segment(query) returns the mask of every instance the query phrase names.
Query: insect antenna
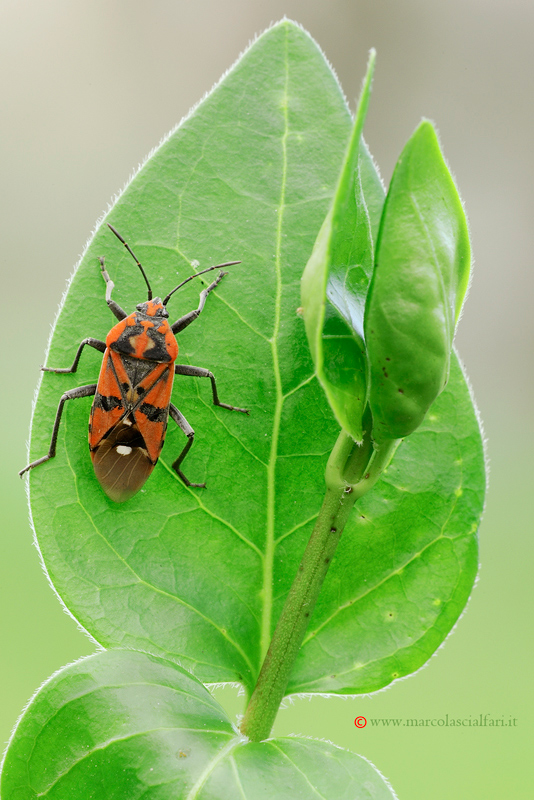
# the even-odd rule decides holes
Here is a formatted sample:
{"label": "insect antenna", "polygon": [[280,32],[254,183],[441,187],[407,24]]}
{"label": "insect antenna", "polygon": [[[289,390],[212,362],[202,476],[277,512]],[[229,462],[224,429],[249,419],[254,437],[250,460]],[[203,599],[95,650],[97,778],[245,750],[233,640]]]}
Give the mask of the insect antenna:
{"label": "insect antenna", "polygon": [[107,223],[109,228],[122,243],[130,254],[134,259],[142,274],[148,288],[148,300],[152,300],[152,290],[145,272],[141,264],[128,244],[111,224]]}
{"label": "insect antenna", "polygon": [[241,261],[235,261],[231,262],[227,262],[222,264],[212,266],[190,276],[173,289],[165,298],[162,302],[164,306],[166,306],[170,298],[176,291],[187,283],[191,280],[203,274],[213,270],[226,267],[235,265],[241,263]]}

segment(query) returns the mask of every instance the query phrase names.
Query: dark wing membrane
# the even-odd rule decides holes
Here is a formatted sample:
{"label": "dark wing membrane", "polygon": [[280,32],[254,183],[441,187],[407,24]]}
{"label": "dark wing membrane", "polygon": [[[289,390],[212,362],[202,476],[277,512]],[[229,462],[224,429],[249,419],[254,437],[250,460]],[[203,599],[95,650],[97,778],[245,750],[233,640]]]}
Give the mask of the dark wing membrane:
{"label": "dark wing membrane", "polygon": [[151,473],[156,462],[150,459],[145,442],[133,417],[130,415],[118,423],[91,453],[94,468],[96,476],[105,493],[115,502],[123,502],[129,499],[140,490]]}

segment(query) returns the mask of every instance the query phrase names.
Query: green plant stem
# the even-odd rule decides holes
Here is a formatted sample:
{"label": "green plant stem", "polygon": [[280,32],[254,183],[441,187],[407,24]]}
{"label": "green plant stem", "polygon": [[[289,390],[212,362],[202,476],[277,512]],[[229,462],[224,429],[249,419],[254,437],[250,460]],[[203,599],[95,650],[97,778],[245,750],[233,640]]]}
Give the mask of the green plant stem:
{"label": "green plant stem", "polygon": [[397,440],[385,443],[378,448],[374,447],[368,434],[359,446],[346,432],[342,431],[331,454],[326,471],[327,491],[317,520],[275,630],[256,685],[241,724],[241,730],[251,741],[261,741],[268,737],[286,690],[292,668],[301,645],[325,577],[351,510],[355,502],[372,487],[389,461],[397,445]]}

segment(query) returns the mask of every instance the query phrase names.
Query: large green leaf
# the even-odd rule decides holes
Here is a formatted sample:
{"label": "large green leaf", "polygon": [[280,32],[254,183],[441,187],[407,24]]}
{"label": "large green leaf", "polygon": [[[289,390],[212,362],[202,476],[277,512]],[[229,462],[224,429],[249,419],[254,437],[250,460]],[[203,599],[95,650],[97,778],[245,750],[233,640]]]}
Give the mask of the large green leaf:
{"label": "large green leaf", "polygon": [[391,800],[394,795],[378,772],[364,759],[329,743],[294,737],[251,743],[236,732],[222,709],[201,684],[182,668],[151,655],[117,650],[93,655],[59,672],[44,685],[24,713],[10,743],[3,768],[1,786],[3,800],[120,800],[313,800]]}
{"label": "large green leaf", "polygon": [[370,368],[369,402],[373,415],[373,435],[378,439],[396,439],[409,435],[419,424],[448,379],[452,341],[468,282],[471,259],[467,221],[455,186],[442,154],[431,122],[423,121],[407,143],[395,168],[382,216],[377,248],[376,264],[368,295],[365,316],[365,332]]}
{"label": "large green leaf", "polygon": [[[352,123],[334,76],[312,40],[294,24],[284,21],[261,36],[221,83],[145,165],[110,212],[109,219],[129,241],[147,271],[156,294],[163,295],[191,271],[190,259],[202,266],[242,258],[209,298],[201,318],[179,336],[181,361],[211,369],[217,377],[221,400],[250,408],[250,417],[212,407],[208,382],[178,377],[172,397],[197,432],[194,448],[182,466],[192,481],[207,481],[207,490],[185,488],[170,466],[185,443],[182,433],[170,426],[162,457],[144,489],[129,502],[117,505],[104,496],[93,475],[86,439],[90,398],[68,402],[61,427],[56,458],[30,472],[31,505],[36,534],[51,581],[71,613],[102,646],[143,650],[179,663],[205,682],[238,681],[252,688],[323,497],[325,463],[339,430],[315,376],[302,321],[298,316],[300,276],[330,202]],[[330,691],[340,660],[353,658],[372,598],[362,587],[374,585],[384,601],[393,603],[406,652],[403,670],[431,655],[457,619],[474,580],[476,524],[482,508],[483,470],[480,436],[466,385],[458,373],[448,388],[450,400],[427,430],[434,443],[410,456],[420,439],[404,443],[392,466],[397,492],[385,476],[364,502],[379,509],[366,528],[356,513],[331,570],[309,631],[322,627],[302,652],[290,690]],[[106,307],[97,256],[105,255],[118,302],[129,311],[146,296],[142,278],[129,255],[104,225],[97,231],[72,282],[56,325],[47,364],[54,367],[70,365],[77,343],[87,336],[104,338],[114,320]],[[45,454],[57,403],[65,389],[96,381],[100,355],[85,352],[77,375],[44,374],[33,421],[31,458]],[[357,660],[372,664],[398,652],[387,613]],[[423,615],[409,594],[398,590],[403,567],[418,581],[418,591],[431,596],[438,581],[440,603]],[[198,280],[170,299],[169,311],[177,316],[196,305]],[[376,174],[363,159],[362,178],[371,185]],[[358,687],[358,681],[349,673],[336,690]],[[372,685],[391,682],[395,671],[385,669]],[[330,649],[315,645],[328,636]]]}

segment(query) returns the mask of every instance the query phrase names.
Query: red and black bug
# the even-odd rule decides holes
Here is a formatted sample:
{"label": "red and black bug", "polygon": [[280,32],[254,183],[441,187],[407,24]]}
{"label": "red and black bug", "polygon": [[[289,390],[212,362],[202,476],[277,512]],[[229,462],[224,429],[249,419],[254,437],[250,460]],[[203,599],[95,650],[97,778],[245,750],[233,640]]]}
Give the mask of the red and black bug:
{"label": "red and black bug", "polygon": [[[76,373],[83,348],[88,345],[104,353],[98,383],[72,389],[64,393],[58,406],[48,454],[24,467],[20,475],[55,456],[58,431],[64,406],[67,400],[94,395],[89,424],[89,448],[96,476],[105,493],[115,502],[123,502],[129,499],[142,487],[157,463],[164,441],[169,415],[187,436],[187,442],[172,467],[187,486],[205,488],[205,484],[191,483],[181,470],[181,464],[193,444],[194,431],[178,408],[170,403],[174,374],[210,378],[214,405],[248,414],[248,409],[239,408],[220,402],[214,376],[209,370],[195,366],[174,364],[179,352],[175,335],[195,321],[202,311],[208,295],[226,275],[222,268],[240,263],[235,261],[207,268],[185,279],[163,299],[152,297],[152,291],[144,269],[128,244],[113,227],[108,225],[137,263],[148,288],[148,301],[138,305],[130,316],[111,298],[114,285],[107,272],[103,256],[99,259],[103,277],[106,283],[106,303],[119,322],[110,331],[105,342],[88,337],[81,342],[71,367],[55,369],[42,367],[45,372]],[[222,269],[216,279],[201,292],[198,308],[182,316],[173,325],[169,324],[166,306],[173,294],[192,279],[214,269]]]}

